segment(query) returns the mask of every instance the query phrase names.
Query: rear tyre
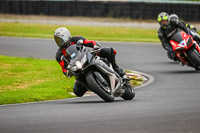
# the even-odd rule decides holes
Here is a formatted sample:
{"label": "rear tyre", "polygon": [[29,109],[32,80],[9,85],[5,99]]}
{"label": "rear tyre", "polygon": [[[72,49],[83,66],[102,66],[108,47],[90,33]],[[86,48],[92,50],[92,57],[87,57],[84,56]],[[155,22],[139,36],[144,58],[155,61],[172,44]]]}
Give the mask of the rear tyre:
{"label": "rear tyre", "polygon": [[194,66],[197,71],[200,70],[200,54],[195,50],[197,49],[191,49],[188,53],[188,55],[190,59],[194,65]]}
{"label": "rear tyre", "polygon": [[125,91],[125,92],[121,97],[125,100],[132,100],[135,96],[135,92],[134,88],[130,85],[124,85],[123,88]]}
{"label": "rear tyre", "polygon": [[111,94],[109,94],[103,89],[101,87],[96,81],[93,75],[93,73],[91,73],[87,75],[86,78],[87,83],[91,91],[93,91],[95,93],[105,101],[108,102],[113,102],[114,100],[114,96]]}

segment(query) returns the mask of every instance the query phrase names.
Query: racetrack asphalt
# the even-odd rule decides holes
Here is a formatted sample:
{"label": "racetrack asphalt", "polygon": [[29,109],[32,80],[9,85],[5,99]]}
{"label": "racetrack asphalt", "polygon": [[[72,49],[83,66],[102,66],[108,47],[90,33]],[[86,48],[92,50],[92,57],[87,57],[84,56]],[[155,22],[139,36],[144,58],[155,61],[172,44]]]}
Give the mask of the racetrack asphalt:
{"label": "racetrack asphalt", "polygon": [[[126,69],[135,70],[154,76],[154,82],[147,86],[136,90],[136,96],[134,100],[129,101],[125,101],[120,98],[116,98],[115,102],[111,103],[106,103],[97,96],[67,99],[62,100],[34,103],[6,106],[0,106],[0,131],[3,133],[8,133],[12,132],[17,133],[25,132],[34,133],[53,133],[57,132],[76,133],[143,133],[200,133],[200,124],[200,72],[196,72],[193,68],[187,67],[183,67],[179,64],[168,59],[166,53],[158,43],[136,43],[114,42],[100,42],[103,47],[113,47],[117,50],[117,54],[116,58],[119,65]],[[33,57],[54,60],[57,47],[52,39],[37,39],[0,37],[0,55],[18,56],[25,57]]]}

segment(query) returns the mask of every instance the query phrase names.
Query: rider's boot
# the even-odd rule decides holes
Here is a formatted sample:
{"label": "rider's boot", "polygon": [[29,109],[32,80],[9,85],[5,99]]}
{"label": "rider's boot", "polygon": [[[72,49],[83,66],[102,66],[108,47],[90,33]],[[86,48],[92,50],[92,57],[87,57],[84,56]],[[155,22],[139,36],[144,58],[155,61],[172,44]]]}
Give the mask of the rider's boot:
{"label": "rider's boot", "polygon": [[125,73],[123,69],[118,66],[115,59],[116,52],[117,51],[112,48],[102,48],[100,51],[100,55],[105,58],[107,58],[107,60],[111,63],[114,70],[122,77],[126,74]]}
{"label": "rider's boot", "polygon": [[122,77],[126,74],[124,70],[117,65],[116,60],[115,60],[111,62],[112,65],[114,70],[121,76],[119,77]]}

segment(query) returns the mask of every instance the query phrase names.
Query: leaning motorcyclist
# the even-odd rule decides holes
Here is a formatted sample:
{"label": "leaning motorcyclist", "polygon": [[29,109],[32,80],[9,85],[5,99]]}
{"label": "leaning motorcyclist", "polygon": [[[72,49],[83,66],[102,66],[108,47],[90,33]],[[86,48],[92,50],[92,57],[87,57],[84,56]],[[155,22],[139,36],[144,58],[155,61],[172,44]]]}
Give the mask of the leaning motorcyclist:
{"label": "leaning motorcyclist", "polygon": [[[61,28],[57,28],[54,33],[54,39],[59,48],[57,51],[56,55],[56,59],[62,68],[63,73],[67,76],[69,76],[66,67],[67,69],[68,63],[60,57],[62,57],[64,55],[67,59],[66,54],[66,50],[70,45],[74,45],[78,43],[78,42],[82,42],[81,43],[80,45],[84,45],[84,46],[93,48],[94,49],[99,49],[99,52],[96,54],[99,56],[107,59],[112,65],[114,70],[122,77],[126,74],[125,73],[123,69],[118,66],[115,59],[116,51],[116,50],[110,47],[111,48],[101,48],[100,44],[94,41],[87,40],[87,39],[81,36],[76,36],[72,37],[70,32],[67,28],[63,27],[59,27]],[[78,81],[75,81],[74,85],[73,90],[76,95],[80,97],[83,96],[87,89],[80,84],[79,83]]]}
{"label": "leaning motorcyclist", "polygon": [[170,20],[174,21],[178,21],[184,25],[188,28],[189,28],[197,32],[197,28],[195,26],[188,24],[187,24],[179,19],[179,18],[176,14],[172,14],[168,17],[170,17]]}
{"label": "leaning motorcyclist", "polygon": [[176,14],[172,14],[168,17],[170,17],[170,21],[179,21],[179,23],[181,23],[186,26],[189,31],[192,31],[196,34],[189,34],[192,36],[195,41],[197,41],[198,45],[200,42],[200,38],[197,32],[197,28],[194,26],[190,24],[188,24],[180,20],[178,16]]}
{"label": "leaning motorcyclist", "polygon": [[[194,29],[196,28],[190,25],[183,23],[185,22],[179,21],[178,15],[172,14],[170,17],[166,12],[162,12],[158,15],[157,19],[160,25],[160,27],[158,31],[158,37],[160,40],[164,49],[168,50],[167,51],[168,56],[170,59],[177,60],[176,54],[173,52],[171,44],[169,43],[170,39],[171,36],[173,35],[177,28],[181,29],[185,32],[190,35],[192,35],[189,28]],[[193,36],[194,40],[196,40],[198,43],[200,40],[200,38],[198,37]]]}

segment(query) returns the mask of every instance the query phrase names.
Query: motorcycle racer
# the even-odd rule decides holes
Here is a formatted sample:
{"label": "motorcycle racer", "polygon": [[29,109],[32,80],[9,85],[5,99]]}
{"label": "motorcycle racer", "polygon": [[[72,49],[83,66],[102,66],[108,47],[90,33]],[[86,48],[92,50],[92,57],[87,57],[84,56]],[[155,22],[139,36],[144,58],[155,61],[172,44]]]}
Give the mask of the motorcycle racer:
{"label": "motorcycle racer", "polygon": [[[99,52],[96,54],[99,56],[107,59],[112,65],[114,70],[115,70],[122,78],[125,74],[124,70],[117,65],[115,57],[116,53],[117,53],[116,50],[110,47],[111,48],[101,48],[101,45],[97,42],[88,40],[85,38],[81,36],[76,36],[72,37],[70,32],[67,28],[63,27],[59,27],[61,28],[57,28],[54,33],[54,39],[56,43],[59,48],[57,51],[56,55],[56,59],[62,68],[63,73],[67,76],[68,76],[67,68],[68,64],[65,60],[62,59],[63,54],[67,59],[66,54],[66,50],[70,45],[74,45],[78,43],[78,42],[87,47],[90,47],[94,49],[99,49]],[[73,89],[75,94],[80,97],[83,96],[87,89],[79,84],[78,81],[75,81]]]}
{"label": "motorcycle racer", "polygon": [[[157,20],[160,25],[160,27],[158,31],[158,37],[160,40],[164,49],[167,50],[167,54],[170,59],[177,60],[177,58],[175,54],[172,49],[172,47],[169,42],[171,36],[175,33],[177,28],[181,29],[185,32],[190,35],[192,35],[189,29],[190,28],[195,30],[196,28],[194,26],[187,24],[183,23],[185,22],[179,21],[179,20],[178,16],[175,14],[170,15],[170,17],[166,12],[162,12],[158,15]],[[198,42],[200,42],[200,38],[197,36],[193,36],[193,39],[197,41]]]}

